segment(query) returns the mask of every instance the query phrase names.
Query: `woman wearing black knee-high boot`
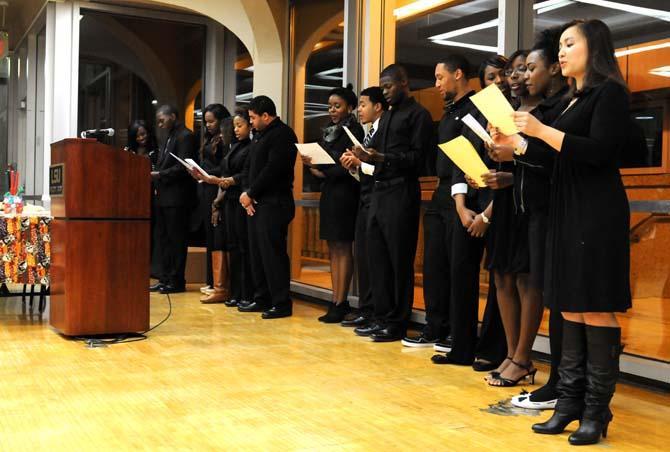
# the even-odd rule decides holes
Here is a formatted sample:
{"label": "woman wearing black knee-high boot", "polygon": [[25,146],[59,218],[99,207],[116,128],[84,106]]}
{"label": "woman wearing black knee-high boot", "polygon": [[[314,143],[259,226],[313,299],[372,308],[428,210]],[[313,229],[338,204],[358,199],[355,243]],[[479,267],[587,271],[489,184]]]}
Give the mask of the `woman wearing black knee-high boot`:
{"label": "woman wearing black knee-high boot", "polygon": [[[541,139],[557,152],[551,192],[547,246],[545,290],[545,302],[553,310],[560,310],[564,319],[563,349],[559,372],[559,399],[553,416],[546,422],[533,425],[536,433],[555,434],[562,432],[571,421],[580,420],[580,426],[569,438],[570,445],[594,444],[607,434],[608,423],[613,419],[609,404],[614,392],[618,375],[621,333],[614,312],[624,312],[632,306],[629,277],[630,255],[628,232],[630,215],[627,198],[618,168],[620,154],[627,145],[631,129],[629,114],[629,94],[615,58],[610,29],[600,20],[578,20],[565,25],[560,39],[559,60],[563,75],[570,79],[569,104],[551,126],[545,125],[529,114],[514,112],[514,120],[519,130],[526,135]],[[525,141],[516,135],[509,138],[508,143],[520,150],[526,147]]]}

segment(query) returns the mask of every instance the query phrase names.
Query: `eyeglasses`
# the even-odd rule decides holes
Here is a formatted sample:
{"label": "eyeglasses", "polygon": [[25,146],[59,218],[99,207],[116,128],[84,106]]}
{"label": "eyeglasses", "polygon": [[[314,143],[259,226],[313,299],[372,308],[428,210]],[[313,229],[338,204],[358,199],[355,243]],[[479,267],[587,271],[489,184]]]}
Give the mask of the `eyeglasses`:
{"label": "eyeglasses", "polygon": [[515,72],[518,74],[522,74],[526,72],[527,68],[525,65],[521,65],[514,68],[509,68],[504,71],[504,76],[508,77],[512,76]]}

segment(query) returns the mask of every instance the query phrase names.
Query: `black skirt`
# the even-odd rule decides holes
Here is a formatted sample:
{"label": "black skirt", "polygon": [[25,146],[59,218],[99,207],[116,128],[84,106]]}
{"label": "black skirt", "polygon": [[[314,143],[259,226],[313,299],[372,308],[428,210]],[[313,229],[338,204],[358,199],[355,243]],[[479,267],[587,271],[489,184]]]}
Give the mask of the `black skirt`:
{"label": "black skirt", "polygon": [[319,205],[320,211],[320,227],[319,236],[321,240],[334,241],[353,241],[355,236],[355,229],[359,200],[359,183],[352,177],[340,178],[326,179],[323,183],[321,189],[321,196]]}

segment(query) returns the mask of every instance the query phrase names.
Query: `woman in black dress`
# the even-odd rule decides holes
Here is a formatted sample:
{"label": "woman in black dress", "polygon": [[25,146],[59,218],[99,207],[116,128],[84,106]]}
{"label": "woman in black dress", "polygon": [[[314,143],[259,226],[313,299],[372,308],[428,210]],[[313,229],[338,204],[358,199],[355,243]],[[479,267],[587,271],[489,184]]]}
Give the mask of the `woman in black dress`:
{"label": "woman in black dress", "polygon": [[[528,113],[515,113],[514,120],[520,131],[528,136],[539,138],[556,151],[556,159],[551,190],[547,243],[545,302],[550,309],[562,312],[564,319],[563,349],[559,372],[559,399],[554,414],[547,422],[533,425],[536,433],[555,434],[562,432],[571,421],[580,420],[580,427],[568,437],[571,444],[593,444],[606,435],[612,416],[609,406],[617,382],[621,334],[614,312],[624,312],[631,307],[629,229],[629,205],[618,168],[620,156],[629,139],[632,124],[629,115],[629,94],[616,60],[610,30],[601,20],[578,20],[565,25],[560,39],[559,60],[563,75],[570,79],[569,103],[551,126],[545,125]],[[520,137],[516,135],[506,140],[514,146],[523,146]]]}
{"label": "woman in black dress", "polygon": [[[518,174],[515,190],[521,203],[525,204],[526,210],[529,217],[527,246],[516,249],[526,254],[529,264],[531,289],[538,291],[538,298],[542,297],[546,243],[546,231],[551,177],[555,159],[555,153],[546,143],[534,138],[528,138],[527,151],[522,155],[515,155],[512,147],[505,147],[505,156],[498,154],[498,158],[512,160],[517,163],[516,169]],[[528,90],[530,94],[540,93],[544,99],[532,113],[536,117],[545,124],[551,124],[565,108],[565,95],[568,89],[567,82],[561,72],[558,60],[558,44],[561,31],[560,27],[543,30],[526,59],[527,71],[525,77]],[[550,378],[545,385],[530,393],[523,393],[512,398],[512,404],[521,408],[538,409],[553,409],[557,401],[558,368],[561,356],[562,329],[563,319],[560,311],[552,310],[549,317],[549,325],[551,364]]]}
{"label": "woman in black dress", "polygon": [[[237,107],[231,124],[235,139],[228,152],[222,160],[220,168],[220,176],[200,177],[204,182],[217,186],[221,189],[212,204],[211,222],[215,227],[215,247],[228,251],[230,258],[230,284],[231,288],[230,299],[223,302],[227,307],[243,306],[253,300],[253,285],[251,277],[251,272],[247,226],[247,215],[245,209],[239,204],[239,198],[242,193],[241,187],[245,186],[247,176],[245,170],[245,165],[251,149],[251,124],[247,107]],[[226,131],[221,133],[226,136]]]}
{"label": "woman in black dress", "polygon": [[[488,384],[494,386],[513,386],[526,377],[530,377],[533,383],[536,371],[530,359],[532,347],[542,313],[541,291],[534,285],[529,284],[528,231],[528,216],[514,184],[520,171],[515,163],[505,162],[500,164],[499,170],[491,173],[484,178],[488,185],[495,189],[489,241],[488,268],[494,272],[499,308],[504,327],[507,345],[507,358],[487,378]],[[540,93],[528,93],[524,79],[527,70],[526,59],[529,51],[519,50],[510,57],[506,73],[513,98],[518,102],[518,111],[533,111],[541,101]]]}
{"label": "woman in black dress", "polygon": [[353,256],[352,245],[354,240],[356,217],[359,200],[359,184],[344,167],[339,164],[340,157],[352,144],[342,126],[347,126],[359,141],[365,136],[362,128],[352,113],[357,104],[357,98],[353,91],[348,88],[334,88],[329,94],[329,113],[331,121],[324,130],[320,144],[330,155],[336,163],[331,165],[312,165],[310,157],[302,157],[303,162],[315,176],[322,179],[320,205],[320,239],[327,241],[329,251],[333,292],[333,304],[329,306],[328,313],[318,320],[327,323],[340,323],[349,311],[349,304],[347,300],[349,287],[353,273]]}
{"label": "woman in black dress", "polygon": [[[128,141],[123,150],[140,155],[145,156],[150,160],[152,171],[154,171],[156,166],[159,152],[156,137],[149,123],[143,120],[135,120],[128,128]],[[151,190],[151,268],[150,273],[152,277],[157,277],[161,272],[161,261],[158,250],[156,246],[156,238],[158,233],[154,230],[156,226],[157,197],[155,184],[152,179]]]}
{"label": "woman in black dress", "polygon": [[[208,272],[208,287],[202,288],[204,296],[199,300],[204,303],[222,302],[228,300],[229,294],[228,258],[224,251],[215,242],[215,231],[211,221],[211,206],[218,193],[218,186],[204,183],[199,183],[198,188],[198,213],[200,225],[204,226],[209,267]],[[211,176],[220,176],[220,164],[227,150],[227,145],[224,141],[221,132],[221,125],[224,119],[231,117],[228,111],[222,104],[210,104],[203,110],[203,118],[206,131],[205,138],[199,152],[200,167]],[[194,178],[199,179],[199,173],[194,170],[190,172]]]}

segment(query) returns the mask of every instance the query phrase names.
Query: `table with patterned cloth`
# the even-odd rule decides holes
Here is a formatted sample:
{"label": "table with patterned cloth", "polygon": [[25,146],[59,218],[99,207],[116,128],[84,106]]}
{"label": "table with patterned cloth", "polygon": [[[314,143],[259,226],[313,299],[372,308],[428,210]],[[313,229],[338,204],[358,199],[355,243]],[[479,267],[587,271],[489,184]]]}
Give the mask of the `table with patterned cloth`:
{"label": "table with patterned cloth", "polygon": [[48,216],[42,216],[0,215],[0,255],[2,259],[0,263],[0,283],[11,283],[49,286],[49,276],[50,260],[51,256],[50,229],[52,218]]}

